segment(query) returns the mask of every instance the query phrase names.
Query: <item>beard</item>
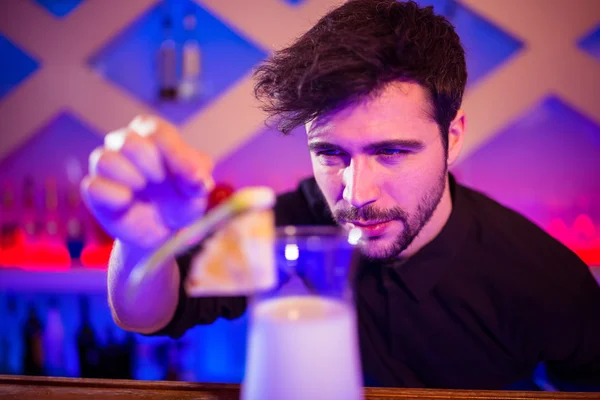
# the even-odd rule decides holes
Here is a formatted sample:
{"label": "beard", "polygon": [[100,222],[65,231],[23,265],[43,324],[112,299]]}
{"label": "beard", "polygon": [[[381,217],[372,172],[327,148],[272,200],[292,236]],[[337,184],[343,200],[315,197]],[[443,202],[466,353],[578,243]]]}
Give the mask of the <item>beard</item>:
{"label": "beard", "polygon": [[349,221],[360,221],[368,224],[371,221],[401,221],[403,228],[401,231],[394,239],[391,244],[372,252],[368,252],[369,241],[377,240],[377,238],[370,238],[364,239],[359,242],[363,255],[373,261],[385,261],[396,257],[406,250],[418,235],[430,219],[441,200],[444,191],[446,179],[446,168],[440,175],[435,184],[424,193],[419,202],[416,212],[410,214],[405,210],[400,207],[394,207],[387,209],[378,208],[373,205],[369,205],[359,208],[354,207],[342,208],[333,211],[333,216],[336,222],[342,226]]}

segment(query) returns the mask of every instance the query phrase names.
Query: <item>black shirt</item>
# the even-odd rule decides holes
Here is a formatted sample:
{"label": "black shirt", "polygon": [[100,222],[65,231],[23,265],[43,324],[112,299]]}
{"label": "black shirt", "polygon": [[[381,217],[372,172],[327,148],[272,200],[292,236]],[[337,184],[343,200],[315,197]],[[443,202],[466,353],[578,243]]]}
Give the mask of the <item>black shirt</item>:
{"label": "black shirt", "polygon": [[[576,255],[527,219],[480,193],[460,185],[450,176],[453,209],[448,221],[438,236],[405,262],[378,263],[362,261],[356,285],[359,338],[365,384],[371,386],[409,387],[476,388],[501,389],[528,378],[539,363],[544,362],[550,372],[598,383],[600,375],[600,289],[588,268]],[[246,301],[243,297],[217,298],[188,298],[182,288],[174,319],[158,333],[176,338],[195,325],[210,323],[220,317],[235,319],[245,313]],[[275,211],[277,225],[334,225],[316,181],[312,178],[301,182],[297,190],[278,196]],[[189,264],[189,256],[178,259],[184,280]]]}

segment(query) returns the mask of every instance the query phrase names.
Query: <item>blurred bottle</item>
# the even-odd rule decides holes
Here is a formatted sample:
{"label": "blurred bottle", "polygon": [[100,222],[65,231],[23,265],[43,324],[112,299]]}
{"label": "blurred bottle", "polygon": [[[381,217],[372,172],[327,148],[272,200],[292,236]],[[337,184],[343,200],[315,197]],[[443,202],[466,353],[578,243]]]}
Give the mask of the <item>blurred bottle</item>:
{"label": "blurred bottle", "polygon": [[81,201],[78,187],[72,183],[67,184],[66,197],[66,245],[70,256],[72,260],[79,260],[84,246],[85,235],[82,220],[82,212]]}
{"label": "blurred bottle", "polygon": [[4,181],[0,187],[0,266],[13,266],[23,264],[22,234],[20,236],[19,225],[19,221],[18,212],[16,208],[16,199],[14,187],[10,181]]}
{"label": "blurred bottle", "polygon": [[197,18],[194,5],[191,5],[188,10],[184,18],[183,23],[185,31],[185,41],[183,46],[182,67],[182,77],[179,89],[179,98],[187,101],[196,98],[200,92],[201,55],[201,50],[198,42],[196,38]]}
{"label": "blurred bottle", "polygon": [[150,343],[143,341],[138,341],[136,345],[136,352],[134,364],[135,364],[134,371],[134,378],[138,380],[160,380],[164,379],[166,365],[157,360],[157,358],[161,358],[160,350]]}
{"label": "blurred bottle", "polygon": [[134,375],[134,367],[136,342],[134,334],[130,332],[127,332],[125,338],[121,343],[121,350],[120,355],[118,360],[119,364],[125,366],[127,371],[127,377],[123,379],[133,379]]}
{"label": "blurred bottle", "polygon": [[85,378],[97,378],[101,377],[100,363],[101,359],[100,354],[100,348],[90,320],[89,302],[83,295],[80,299],[80,327],[76,335],[78,353],[79,357],[79,363],[80,377]]}
{"label": "blurred bottle", "polygon": [[28,317],[23,328],[24,347],[23,364],[23,375],[41,376],[44,371],[44,360],[43,331],[42,325],[37,312],[34,306],[30,305]]}
{"label": "blurred bottle", "polygon": [[97,222],[95,218],[91,217],[86,219],[87,225],[87,230],[86,241],[80,257],[81,263],[84,266],[90,268],[106,269],[107,267],[114,241],[114,239],[108,235],[101,225]]}
{"label": "blurred bottle", "polygon": [[63,225],[59,213],[58,201],[59,199],[57,181],[53,178],[48,178],[44,183],[43,229],[40,234],[40,239],[38,248],[38,252],[35,257],[41,268],[51,267],[54,269],[67,269],[70,265],[70,257],[64,242],[65,235]]}
{"label": "blurred bottle", "polygon": [[80,257],[80,261],[82,265],[88,268],[103,269],[107,268],[114,241],[114,240],[88,211],[86,211],[84,221],[85,242]]}
{"label": "blurred bottle", "polygon": [[5,306],[2,318],[3,329],[0,329],[0,374],[17,374],[21,373],[18,368],[20,354],[20,350],[17,342],[22,341],[22,333],[20,327],[20,322],[17,311],[17,300],[15,294],[9,294],[5,296]]}
{"label": "blurred bottle", "polygon": [[165,345],[167,354],[166,353],[167,363],[167,369],[166,374],[164,379],[170,381],[181,381],[181,364],[180,359],[179,350],[175,343],[170,342]]}
{"label": "blurred bottle", "polygon": [[[10,338],[6,329],[0,329],[0,374],[8,374],[9,372],[10,343]],[[10,318],[7,308],[9,308],[4,304],[5,300],[4,296],[0,295],[0,314],[3,314],[2,321],[3,325],[8,325],[14,322]]]}
{"label": "blurred bottle", "polygon": [[581,212],[575,219],[572,226],[574,241],[582,247],[586,247],[595,239],[597,234],[595,226],[593,221],[591,217],[587,214]]}
{"label": "blurred bottle", "polygon": [[177,96],[177,61],[176,46],[173,37],[173,23],[171,17],[165,13],[162,23],[163,36],[163,40],[159,48],[157,59],[159,91],[159,99],[169,101],[175,100]]}
{"label": "blurred bottle", "polygon": [[40,232],[39,199],[37,195],[35,183],[33,177],[29,176],[24,177],[22,193],[22,231],[24,235],[24,264],[36,265],[38,261],[35,257],[39,243]]}
{"label": "blurred bottle", "polygon": [[56,298],[49,301],[46,324],[43,335],[43,340],[45,352],[45,374],[48,376],[65,376],[65,330]]}
{"label": "blurred bottle", "polygon": [[10,348],[9,364],[10,366],[10,374],[23,374],[23,350],[25,345],[22,329],[25,317],[20,311],[23,303],[23,297],[11,292],[7,297],[7,315],[5,332],[9,338]]}
{"label": "blurred bottle", "polygon": [[190,340],[188,335],[187,337],[180,338],[177,342],[177,346],[179,354],[179,369],[180,367],[179,376],[179,380],[187,382],[196,382],[197,380],[195,368],[196,360],[198,356],[198,352],[195,350],[193,341]]}
{"label": "blurred bottle", "polygon": [[59,244],[62,242],[61,237],[62,231],[58,211],[58,189],[56,180],[52,178],[48,178],[44,184],[44,210],[43,215],[44,225],[44,229],[41,235],[42,238],[45,242],[53,244]]}
{"label": "blurred bottle", "polygon": [[133,379],[132,368],[132,358],[135,351],[133,339],[132,335],[127,335],[124,341],[119,341],[114,333],[117,327],[113,325],[106,326],[107,333],[106,336],[107,340],[106,345],[103,349],[101,355],[101,369],[103,378],[118,379]]}

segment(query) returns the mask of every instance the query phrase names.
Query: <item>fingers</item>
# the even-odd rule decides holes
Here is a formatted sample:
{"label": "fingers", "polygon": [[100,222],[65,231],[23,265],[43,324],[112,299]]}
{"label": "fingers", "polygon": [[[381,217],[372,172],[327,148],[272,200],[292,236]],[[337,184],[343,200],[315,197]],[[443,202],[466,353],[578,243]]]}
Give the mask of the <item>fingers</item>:
{"label": "fingers", "polygon": [[129,205],[133,197],[133,193],[131,189],[124,185],[115,182],[103,177],[97,176],[88,176],[84,177],[81,183],[81,187],[82,197],[89,207],[96,211],[103,210],[118,211],[123,209]]}
{"label": "fingers", "polygon": [[93,151],[90,156],[89,175],[82,186],[82,190],[93,207],[102,207],[110,209],[119,209],[132,201],[133,194],[144,189],[148,183],[163,183],[167,177],[180,193],[188,197],[199,197],[206,196],[214,186],[211,176],[213,166],[210,157],[194,149],[183,141],[174,127],[161,119],[152,117],[136,117],[128,127],[106,134],[104,146]]}
{"label": "fingers", "polygon": [[146,176],[127,158],[123,154],[113,151],[106,150],[101,147],[94,150],[89,157],[89,173],[94,176],[99,176],[133,189],[134,190],[142,190],[146,185]]}
{"label": "fingers", "polygon": [[165,178],[166,174],[160,152],[156,145],[152,141],[137,134],[129,129],[122,129],[110,133],[105,136],[105,149],[112,152],[119,153],[125,157],[150,181],[156,183],[162,182]]}
{"label": "fingers", "polygon": [[176,128],[165,121],[157,118],[149,117],[136,117],[129,126],[129,129],[134,132],[140,137],[149,139],[159,150],[170,173],[175,175],[180,185],[185,191],[205,191],[207,194],[212,188],[212,182],[211,175],[213,167],[212,160],[206,155],[196,150],[183,141]]}

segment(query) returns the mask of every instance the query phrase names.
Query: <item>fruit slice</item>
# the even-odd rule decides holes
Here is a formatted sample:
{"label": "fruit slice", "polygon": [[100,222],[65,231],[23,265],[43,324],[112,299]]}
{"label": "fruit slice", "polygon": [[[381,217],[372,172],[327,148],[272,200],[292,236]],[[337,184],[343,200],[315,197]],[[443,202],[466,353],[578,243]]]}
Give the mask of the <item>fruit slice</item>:
{"label": "fruit slice", "polygon": [[272,210],[249,211],[241,214],[228,221],[210,237],[204,241],[202,248],[193,258],[188,276],[184,285],[187,295],[194,297],[223,295],[221,296],[242,295],[247,295],[257,291],[267,290],[276,284],[276,275],[274,249],[275,230],[274,225],[274,216]]}

